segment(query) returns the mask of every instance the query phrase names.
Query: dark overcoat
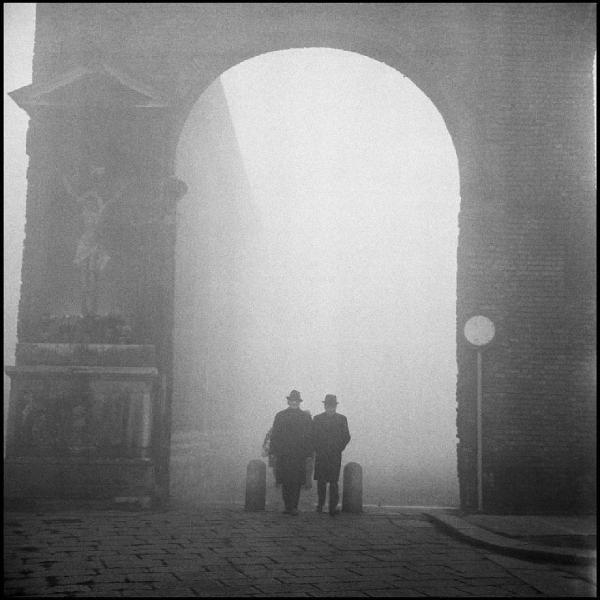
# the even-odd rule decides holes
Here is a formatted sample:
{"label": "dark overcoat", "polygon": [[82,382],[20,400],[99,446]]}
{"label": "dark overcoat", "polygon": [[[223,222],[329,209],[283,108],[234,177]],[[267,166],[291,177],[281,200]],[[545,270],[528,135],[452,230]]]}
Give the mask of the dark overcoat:
{"label": "dark overcoat", "polygon": [[275,415],[270,441],[270,453],[276,457],[275,464],[276,482],[281,483],[304,483],[306,478],[306,458],[312,454],[312,420],[309,413],[298,409],[286,408]]}
{"label": "dark overcoat", "polygon": [[341,455],[351,438],[346,416],[336,413],[330,415],[325,412],[314,417],[313,422],[313,441],[316,454],[315,459],[314,479],[334,482],[338,482],[341,466]]}

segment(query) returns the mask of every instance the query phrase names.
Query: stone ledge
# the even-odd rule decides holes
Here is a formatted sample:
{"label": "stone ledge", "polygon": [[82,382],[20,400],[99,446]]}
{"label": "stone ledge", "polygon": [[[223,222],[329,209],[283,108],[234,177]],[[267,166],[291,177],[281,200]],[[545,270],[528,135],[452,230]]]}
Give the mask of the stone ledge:
{"label": "stone ledge", "polygon": [[34,513],[47,512],[49,516],[53,513],[76,512],[82,512],[99,511],[105,513],[112,513],[141,512],[160,509],[161,505],[154,496],[141,495],[123,497],[117,496],[100,499],[66,498],[61,499],[43,498],[4,498],[6,512],[18,513]]}
{"label": "stone ledge", "polygon": [[69,457],[60,458],[32,457],[17,457],[4,460],[4,499],[13,502],[18,502],[23,499],[38,500],[105,500],[113,498],[153,497],[156,492],[155,465],[151,459],[83,460],[74,460]]}
{"label": "stone ledge", "polygon": [[128,367],[106,366],[83,366],[79,365],[63,366],[39,365],[21,365],[19,366],[9,366],[5,367],[5,373],[12,378],[24,376],[31,377],[65,377],[86,375],[98,378],[124,378],[145,379],[158,377],[158,369],[155,367]]}
{"label": "stone ledge", "polygon": [[595,565],[597,560],[597,552],[576,548],[565,548],[539,545],[517,540],[493,533],[456,516],[446,513],[434,511],[425,513],[430,520],[451,534],[470,543],[509,555],[527,559],[538,560],[570,564]]}
{"label": "stone ledge", "polygon": [[156,365],[155,347],[151,345],[117,344],[50,343],[18,343],[16,349],[16,366],[23,366],[43,365],[48,366],[83,366],[144,367]]}
{"label": "stone ledge", "polygon": [[133,458],[122,457],[110,458],[97,458],[97,459],[78,456],[66,456],[62,457],[52,456],[17,456],[4,458],[4,464],[11,463],[25,464],[34,462],[38,463],[57,464],[71,463],[75,464],[98,465],[102,465],[107,464],[112,465],[117,464],[121,466],[153,465],[154,461],[150,458],[143,457]]}

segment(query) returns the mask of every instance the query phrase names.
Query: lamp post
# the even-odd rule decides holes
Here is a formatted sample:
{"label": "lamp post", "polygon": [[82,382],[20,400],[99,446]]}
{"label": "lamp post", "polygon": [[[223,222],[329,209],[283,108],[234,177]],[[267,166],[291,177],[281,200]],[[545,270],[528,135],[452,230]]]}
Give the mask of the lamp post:
{"label": "lamp post", "polygon": [[485,316],[477,315],[468,319],[464,327],[464,334],[468,342],[477,348],[477,353],[477,485],[478,507],[479,512],[483,512],[482,455],[482,350],[493,340],[495,333],[495,328],[493,322]]}

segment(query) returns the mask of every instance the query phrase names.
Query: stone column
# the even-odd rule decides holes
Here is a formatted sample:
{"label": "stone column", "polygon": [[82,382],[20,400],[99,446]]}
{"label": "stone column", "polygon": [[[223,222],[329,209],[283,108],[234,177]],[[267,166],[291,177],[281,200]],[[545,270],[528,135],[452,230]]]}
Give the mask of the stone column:
{"label": "stone column", "polygon": [[[170,378],[171,326],[174,244],[174,206],[185,186],[169,178],[164,154],[172,107],[160,93],[95,59],[52,80],[18,89],[10,95],[32,118],[26,147],[30,156],[22,285],[18,329],[17,366],[8,368],[14,384],[10,409],[10,437],[14,442],[22,429],[31,434],[29,449],[43,462],[42,441],[47,439],[61,468],[70,463],[69,443],[63,448],[51,439],[64,439],[50,427],[62,428],[62,415],[69,412],[68,426],[91,443],[79,443],[81,482],[89,481],[89,492],[111,469],[98,471],[97,460],[133,460],[145,465],[139,490],[152,495],[158,485],[154,467],[167,461],[161,454],[169,445],[159,442],[165,423],[164,399],[158,381]],[[15,463],[10,465],[13,495],[29,490],[35,496],[34,474],[45,472],[52,481],[41,492],[62,495],[69,491],[57,483],[62,475],[40,464],[26,472]],[[19,462],[29,450],[10,442],[12,456]],[[74,392],[73,385],[85,379],[85,399]],[[151,361],[147,351],[126,351],[130,347],[151,349]],[[114,434],[109,442],[102,435],[112,427]],[[105,421],[112,416],[124,419],[109,425]],[[126,490],[114,490],[115,494],[127,496]],[[106,351],[98,352],[97,345],[106,345]]]}

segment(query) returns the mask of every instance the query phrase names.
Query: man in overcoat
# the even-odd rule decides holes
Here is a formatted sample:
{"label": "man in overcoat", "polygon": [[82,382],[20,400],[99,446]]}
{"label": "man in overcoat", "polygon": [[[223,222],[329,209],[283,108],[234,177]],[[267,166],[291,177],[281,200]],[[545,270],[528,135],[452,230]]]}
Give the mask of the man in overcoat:
{"label": "man in overcoat", "polygon": [[301,486],[306,482],[306,459],[313,453],[312,442],[312,420],[309,413],[300,409],[301,395],[297,390],[292,390],[289,396],[287,396],[288,408],[277,413],[274,420],[270,440],[270,454],[275,455],[276,480],[282,484],[282,496],[285,507],[284,513],[297,515]]}
{"label": "man in overcoat", "polygon": [[323,402],[325,411],[313,418],[313,433],[314,449],[316,453],[315,462],[314,478],[317,482],[318,502],[316,512],[322,512],[325,503],[327,483],[329,483],[329,513],[333,516],[338,513],[337,507],[339,499],[338,481],[340,473],[342,452],[347,445],[351,438],[346,417],[336,412],[338,403],[335,395],[327,394]]}

